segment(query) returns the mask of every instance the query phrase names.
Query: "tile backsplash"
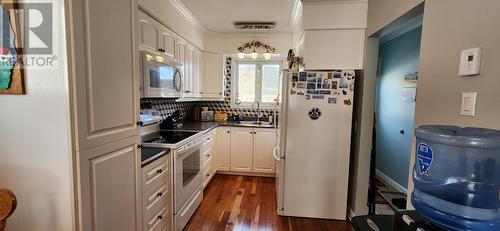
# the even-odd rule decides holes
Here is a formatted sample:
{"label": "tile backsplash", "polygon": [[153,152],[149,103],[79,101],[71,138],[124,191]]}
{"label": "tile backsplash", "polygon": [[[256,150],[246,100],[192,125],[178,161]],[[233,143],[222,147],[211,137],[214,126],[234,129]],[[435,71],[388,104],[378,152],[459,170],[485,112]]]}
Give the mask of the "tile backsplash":
{"label": "tile backsplash", "polygon": [[[208,107],[210,111],[214,111],[225,112],[231,114],[237,113],[246,117],[256,117],[257,115],[256,110],[249,109],[231,108],[231,81],[233,57],[227,56],[225,62],[225,67],[226,65],[225,72],[226,84],[225,97],[224,101],[204,101],[198,102],[198,106],[199,105],[203,107]],[[267,110],[261,109],[262,115],[266,117],[273,114],[273,110]]]}
{"label": "tile backsplash", "polygon": [[[203,107],[208,107],[210,111],[227,112],[225,113],[232,114],[237,113],[245,117],[256,117],[257,113],[256,110],[249,109],[231,108],[231,86],[232,64],[232,57],[226,57],[226,63],[225,74],[226,80],[225,101],[208,101],[186,102],[176,102],[175,99],[141,99],[141,109],[149,108],[156,109],[162,117],[164,119],[171,115],[175,110],[180,110],[182,114],[182,119],[190,119],[191,115],[192,108],[197,105]],[[262,116],[266,117],[273,114],[273,110],[261,109]]]}

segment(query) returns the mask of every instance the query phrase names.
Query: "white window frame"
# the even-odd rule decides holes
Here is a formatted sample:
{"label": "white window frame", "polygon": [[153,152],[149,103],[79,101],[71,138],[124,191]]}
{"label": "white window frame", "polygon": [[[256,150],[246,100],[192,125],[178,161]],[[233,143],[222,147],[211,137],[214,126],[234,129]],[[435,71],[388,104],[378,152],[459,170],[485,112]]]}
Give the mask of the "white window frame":
{"label": "white window frame", "polygon": [[[238,64],[256,64],[256,86],[255,93],[256,101],[260,101],[260,108],[265,109],[274,109],[276,105],[275,103],[261,103],[262,91],[262,70],[259,66],[267,64],[272,64],[279,65],[279,74],[280,76],[279,81],[281,81],[281,76],[283,71],[282,67],[283,67],[283,60],[237,60],[233,63],[234,69],[231,79],[231,107],[236,108],[247,109],[251,109],[254,102],[243,102],[239,105],[236,105],[236,101],[238,92],[239,80],[239,71]],[[282,83],[278,83],[279,89],[281,84]]]}

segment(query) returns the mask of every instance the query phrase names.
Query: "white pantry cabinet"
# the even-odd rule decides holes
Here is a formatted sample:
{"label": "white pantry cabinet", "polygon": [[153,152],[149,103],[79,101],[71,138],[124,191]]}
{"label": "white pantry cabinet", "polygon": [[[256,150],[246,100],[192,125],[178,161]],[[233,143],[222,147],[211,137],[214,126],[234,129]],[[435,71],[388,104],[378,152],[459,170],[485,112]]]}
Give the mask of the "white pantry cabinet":
{"label": "white pantry cabinet", "polygon": [[275,173],[275,160],[273,156],[273,151],[276,146],[276,135],[274,129],[267,129],[255,128],[254,131],[253,154],[253,172],[264,173]]}
{"label": "white pantry cabinet", "polygon": [[235,172],[252,172],[253,148],[253,128],[246,128],[232,127],[231,130],[231,164],[230,171]]}
{"label": "white pantry cabinet", "polygon": [[216,132],[215,147],[214,146],[215,150],[214,152],[216,157],[216,162],[217,170],[220,171],[230,171],[231,149],[231,129],[228,127],[218,127]]}
{"label": "white pantry cabinet", "polygon": [[176,59],[175,51],[176,47],[176,35],[171,31],[167,28],[143,12],[138,9],[138,33],[140,49],[143,50],[147,50],[160,53],[170,57]]}
{"label": "white pantry cabinet", "polygon": [[205,51],[202,53],[203,59],[203,83],[202,98],[207,99],[219,99],[219,100],[224,98],[223,94],[224,88],[224,76],[223,71],[224,67],[222,54],[219,54]]}
{"label": "white pantry cabinet", "polygon": [[[139,112],[139,61],[136,12],[137,8],[137,0],[70,0],[68,11],[68,48],[70,93],[72,97],[72,128],[75,146],[75,193],[78,197],[76,203],[77,229],[84,231],[125,230],[141,230],[140,201],[140,152],[137,148],[140,141],[137,120]],[[148,28],[148,34],[155,33]]]}

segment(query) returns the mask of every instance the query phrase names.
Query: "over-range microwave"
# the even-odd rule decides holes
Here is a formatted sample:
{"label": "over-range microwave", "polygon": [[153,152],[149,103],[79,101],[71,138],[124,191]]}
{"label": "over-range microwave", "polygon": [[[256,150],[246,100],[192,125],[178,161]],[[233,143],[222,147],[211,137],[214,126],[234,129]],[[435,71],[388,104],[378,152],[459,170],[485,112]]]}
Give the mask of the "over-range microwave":
{"label": "over-range microwave", "polygon": [[141,98],[177,98],[181,96],[182,72],[182,66],[170,57],[160,55],[145,51],[141,51],[142,67],[141,90]]}

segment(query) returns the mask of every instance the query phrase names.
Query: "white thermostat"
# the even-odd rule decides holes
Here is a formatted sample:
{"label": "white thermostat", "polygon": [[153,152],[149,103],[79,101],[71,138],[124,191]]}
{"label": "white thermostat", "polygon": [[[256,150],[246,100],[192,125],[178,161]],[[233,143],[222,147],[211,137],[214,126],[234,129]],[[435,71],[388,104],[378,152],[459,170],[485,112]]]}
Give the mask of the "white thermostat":
{"label": "white thermostat", "polygon": [[462,76],[478,75],[480,73],[481,57],[481,48],[471,48],[462,51],[461,54],[460,58],[459,75]]}

